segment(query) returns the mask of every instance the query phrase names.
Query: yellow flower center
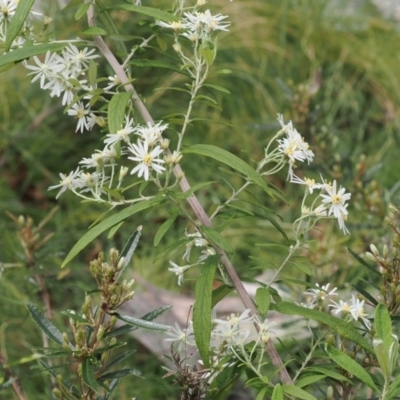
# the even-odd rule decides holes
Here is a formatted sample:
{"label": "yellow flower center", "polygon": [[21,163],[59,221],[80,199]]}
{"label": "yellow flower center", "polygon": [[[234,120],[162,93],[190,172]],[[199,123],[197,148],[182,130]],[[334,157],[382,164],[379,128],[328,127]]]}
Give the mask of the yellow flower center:
{"label": "yellow flower center", "polygon": [[341,197],[337,194],[336,194],[332,196],[332,203],[335,204],[339,204],[341,200]]}
{"label": "yellow flower center", "polygon": [[150,166],[152,163],[153,158],[150,154],[146,154],[143,158],[143,162],[145,165]]}

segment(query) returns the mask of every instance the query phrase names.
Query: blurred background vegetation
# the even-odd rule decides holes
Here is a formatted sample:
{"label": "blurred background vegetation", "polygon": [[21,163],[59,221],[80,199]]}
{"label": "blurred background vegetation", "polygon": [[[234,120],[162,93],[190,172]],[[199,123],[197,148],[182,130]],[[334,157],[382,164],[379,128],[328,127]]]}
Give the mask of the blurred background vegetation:
{"label": "blurred background vegetation", "polygon": [[[209,9],[228,15],[232,23],[230,32],[219,36],[218,54],[209,82],[224,86],[232,95],[214,92],[218,107],[196,106],[193,116],[213,120],[193,122],[185,144],[204,143],[219,145],[250,162],[262,158],[264,148],[278,128],[276,113],[282,113],[286,120],[291,119],[316,154],[314,163],[297,173],[318,179],[320,172],[328,180],[336,179],[352,194],[347,225],[352,235],[344,237],[335,224],[330,221],[319,224],[307,251],[302,252],[310,261],[314,277],[307,277],[298,269],[288,268],[283,275],[281,290],[290,293],[293,300],[301,301],[306,285],[285,281],[285,276],[338,287],[341,293],[349,292],[353,283],[372,291],[367,275],[346,250],[346,246],[358,253],[365,252],[371,242],[379,245],[390,240],[384,222],[389,201],[399,205],[400,181],[400,149],[399,110],[400,100],[399,51],[400,35],[396,22],[382,17],[378,9],[369,1],[354,1],[353,7],[343,7],[339,1],[316,0],[211,0]],[[182,236],[185,228],[191,228],[180,218],[156,250],[152,245],[155,232],[168,216],[168,209],[156,210],[127,221],[112,240],[103,235],[88,248],[61,275],[59,267],[67,252],[104,210],[100,205],[82,203],[70,193],[63,194],[59,200],[55,200],[56,191],[47,192],[48,186],[59,183],[58,173],[74,170],[79,160],[90,155],[98,146],[103,133],[95,130],[82,135],[75,132],[75,121],[66,115],[59,101],[51,98],[26,76],[27,71],[21,65],[0,75],[0,262],[20,265],[3,269],[0,284],[0,349],[21,381],[29,399],[48,399],[51,395],[44,388],[48,379],[31,359],[42,338],[27,314],[26,302],[40,303],[38,291],[31,278],[33,272],[24,266],[24,256],[18,241],[15,224],[5,213],[29,215],[38,223],[56,204],[61,208],[46,228],[55,233],[54,237],[36,256],[36,267],[45,277],[54,310],[77,309],[84,300],[84,291],[93,287],[87,264],[101,249],[120,248],[138,225],[144,226],[141,244],[134,261],[134,268],[138,274],[163,288],[178,292],[175,277],[167,271],[169,258],[178,261],[183,253],[180,249],[154,262],[157,255]],[[236,218],[224,233],[236,248],[233,260],[244,277],[253,278],[262,274],[271,262],[277,264],[281,256],[255,244],[269,242],[280,243],[277,232],[265,218]],[[154,89],[169,86],[184,86],[185,76],[163,69],[132,69],[136,86],[156,120],[184,110],[186,98],[178,92]],[[143,372],[146,379],[128,378],[123,381],[118,399],[129,399],[140,395],[141,399],[177,399],[177,392],[167,380],[157,380],[163,374],[158,362],[149,351],[130,338],[129,346],[139,350],[131,365]],[[185,157],[182,166],[190,182],[217,181],[199,193],[200,202],[210,210],[230,195],[226,178],[238,187],[240,180],[209,160]],[[291,223],[298,215],[302,192],[300,187],[286,182],[286,171],[270,181],[287,195],[288,204],[268,198],[256,189],[251,192],[266,206],[278,211],[289,236]],[[43,10],[54,18],[53,27],[56,38],[71,38],[85,26],[85,21],[74,21],[74,9],[60,13],[52,1]],[[133,14],[113,13],[122,34],[148,37],[152,32],[151,20]],[[171,38],[165,37],[169,50],[162,52],[155,41],[137,58],[171,61]],[[12,388],[4,388],[0,398],[15,399]],[[106,76],[113,74],[102,60],[99,69]],[[68,323],[59,315],[55,323],[60,329]],[[190,280],[182,290],[190,296],[192,288]],[[160,5],[159,1],[144,1],[143,5]],[[221,69],[230,69],[232,75],[218,74]],[[125,42],[128,49],[140,39]]]}

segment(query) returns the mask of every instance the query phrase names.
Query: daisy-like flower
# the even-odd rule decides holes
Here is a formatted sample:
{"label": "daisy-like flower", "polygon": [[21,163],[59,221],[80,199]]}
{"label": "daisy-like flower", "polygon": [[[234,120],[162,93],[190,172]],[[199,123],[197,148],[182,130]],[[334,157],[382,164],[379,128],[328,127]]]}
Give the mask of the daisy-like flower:
{"label": "daisy-like flower", "polygon": [[168,268],[168,270],[176,274],[178,278],[178,284],[179,286],[182,284],[184,277],[184,272],[188,270],[191,266],[192,265],[180,266],[179,266],[175,263],[171,261],[168,262],[172,265],[172,268]]}
{"label": "daisy-like flower", "polygon": [[363,321],[368,330],[372,329],[371,328],[371,323],[367,318],[368,314],[365,312],[364,307],[365,300],[361,300],[355,297],[357,296],[353,295],[352,296],[350,308],[350,313],[354,319],[356,321],[360,319]]}
{"label": "daisy-like flower", "polygon": [[232,327],[236,327],[240,324],[248,324],[253,322],[253,318],[249,315],[251,310],[250,309],[246,309],[240,315],[238,314],[232,314],[225,319],[227,320],[218,319],[214,319],[214,322],[220,325],[227,325]]}
{"label": "daisy-like flower", "polygon": [[306,185],[307,189],[307,190],[311,195],[315,189],[320,189],[324,187],[324,184],[316,184],[314,179],[306,178],[302,179],[294,175],[291,180],[292,183],[298,183],[296,184]]}
{"label": "daisy-like flower", "polygon": [[269,340],[271,336],[276,334],[276,330],[273,327],[276,325],[275,322],[271,322],[270,323],[268,319],[265,319],[262,323],[261,320],[256,316],[255,315],[254,320],[255,322],[259,328],[259,333],[258,333],[261,343],[266,344]]}
{"label": "daisy-like flower", "polygon": [[79,102],[75,104],[67,111],[69,115],[73,116],[78,119],[78,125],[77,123],[76,133],[79,129],[83,134],[84,129],[89,130],[88,128],[87,121],[87,116],[90,112],[90,108],[89,104],[85,105],[81,102]]}
{"label": "daisy-like flower", "polygon": [[194,12],[196,13],[187,12],[183,13],[186,24],[185,24],[188,29],[192,31],[204,31],[205,33],[209,33],[213,31],[218,30],[228,31],[228,27],[230,26],[230,22],[224,20],[228,17],[218,14],[213,16],[209,10],[204,11],[206,12]]}
{"label": "daisy-like flower", "polygon": [[178,343],[177,351],[179,352],[187,346],[195,346],[194,336],[193,325],[192,321],[190,321],[189,326],[185,329],[181,329],[179,325],[175,322],[175,326],[165,333],[170,336],[172,336],[163,340],[167,341],[176,342]]}
{"label": "daisy-like flower", "polygon": [[351,193],[346,193],[345,188],[341,187],[337,191],[337,184],[335,179],[332,185],[325,183],[323,187],[327,194],[321,194],[322,200],[323,203],[330,207],[328,211],[328,216],[333,215],[338,221],[340,227],[346,235],[349,232],[345,226],[344,222],[347,218],[348,213],[346,201],[348,201],[351,197]]}
{"label": "daisy-like flower", "polygon": [[351,307],[348,303],[341,300],[339,300],[339,303],[334,302],[336,301],[331,300],[331,303],[333,303],[328,306],[332,308],[332,313],[337,315],[339,314],[343,316],[345,316],[349,315],[351,311]]}
{"label": "daisy-like flower", "polygon": [[104,91],[108,91],[114,87],[117,86],[121,84],[121,82],[117,75],[112,76],[114,77],[110,76],[108,77],[109,83],[110,81],[109,85],[104,88]]}
{"label": "daisy-like flower", "polygon": [[101,116],[96,115],[95,113],[91,112],[87,118],[87,125],[89,130],[90,130],[94,127],[93,126],[97,124],[98,126],[103,127],[107,124],[106,123],[105,119]]}
{"label": "daisy-like flower", "polygon": [[17,5],[16,1],[10,0],[0,0],[0,23],[4,23],[4,21],[10,22],[15,13]]}
{"label": "daisy-like flower", "polygon": [[163,126],[161,121],[156,124],[152,126],[149,123],[147,127],[138,126],[136,129],[135,134],[139,135],[143,141],[147,142],[150,147],[151,147],[155,144],[162,139],[162,134],[164,130],[168,128],[168,124],[163,124]]}
{"label": "daisy-like flower", "polygon": [[123,141],[130,144],[130,140],[129,135],[135,130],[133,127],[133,119],[129,119],[129,117],[125,117],[125,126],[114,134],[108,134],[106,135],[106,139],[103,141],[109,146],[111,146],[116,144],[121,141]]}
{"label": "daisy-like flower", "polygon": [[311,295],[314,301],[319,301],[317,300],[324,301],[326,297],[332,296],[336,296],[337,294],[336,292],[337,288],[335,288],[330,291],[329,292],[329,287],[330,283],[321,287],[320,287],[318,283],[316,283],[316,288],[310,289],[303,293],[306,295]]}
{"label": "daisy-like flower", "polygon": [[60,173],[59,175],[61,179],[60,184],[51,186],[47,190],[52,190],[57,188],[61,188],[56,197],[57,200],[63,192],[64,193],[67,189],[73,190],[77,188],[79,183],[77,179],[79,175],[80,172],[79,167],[75,170],[77,171],[72,171],[67,175]]}
{"label": "daisy-like flower", "polygon": [[157,158],[163,151],[159,146],[154,147],[150,152],[149,150],[149,146],[147,142],[138,141],[138,145],[130,143],[127,149],[135,156],[127,158],[140,163],[136,167],[132,169],[131,174],[138,172],[138,176],[139,178],[143,175],[146,182],[149,178],[150,174],[150,169],[154,170],[157,173],[161,173],[166,169],[159,164],[165,163],[163,159]]}
{"label": "daisy-like flower", "polygon": [[24,63],[25,67],[33,72],[28,73],[28,75],[34,75],[31,82],[35,82],[36,80],[40,79],[40,87],[43,89],[45,85],[45,79],[51,80],[55,78],[57,73],[64,69],[63,65],[60,62],[60,56],[55,53],[48,51],[43,62],[42,63],[38,57],[34,56],[33,59],[37,66]]}
{"label": "daisy-like flower", "polygon": [[76,187],[83,190],[80,190],[82,193],[98,189],[98,185],[103,175],[98,172],[90,173],[81,171],[79,174],[78,178],[76,180]]}
{"label": "daisy-like flower", "polygon": [[277,140],[279,144],[278,147],[279,151],[286,157],[289,165],[288,177],[292,182],[296,177],[293,172],[293,169],[296,165],[296,161],[300,161],[302,162],[307,161],[309,165],[311,163],[314,157],[314,153],[309,149],[309,145],[306,143],[297,130],[292,127],[291,123],[283,126],[283,119],[281,123],[283,129],[287,136],[285,138]]}
{"label": "daisy-like flower", "polygon": [[99,55],[95,54],[96,49],[89,50],[86,46],[83,50],[80,50],[75,46],[70,43],[68,47],[63,51],[63,55],[64,59],[72,62],[79,71],[83,68],[88,68],[90,60],[100,57]]}
{"label": "daisy-like flower", "polygon": [[164,28],[172,29],[176,32],[180,31],[187,28],[188,27],[186,22],[180,20],[178,21],[174,21],[170,23],[167,23],[163,21],[160,20],[156,22],[156,25],[158,25]]}

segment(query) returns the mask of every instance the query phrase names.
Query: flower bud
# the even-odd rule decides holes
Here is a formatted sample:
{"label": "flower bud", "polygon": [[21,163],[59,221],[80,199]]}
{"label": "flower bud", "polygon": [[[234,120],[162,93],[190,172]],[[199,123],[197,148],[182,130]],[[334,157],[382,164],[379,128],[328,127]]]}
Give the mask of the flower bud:
{"label": "flower bud", "polygon": [[374,256],[379,257],[379,255],[380,255],[378,250],[374,244],[372,244],[371,243],[370,248]]}
{"label": "flower bud", "polygon": [[389,249],[388,251],[388,246],[385,244],[384,244],[382,252],[384,258],[386,259],[388,257]]}
{"label": "flower bud", "polygon": [[332,400],[334,399],[333,395],[334,395],[333,387],[331,386],[330,385],[327,389],[327,400]]}
{"label": "flower bud", "polygon": [[128,170],[128,167],[126,167],[122,166],[119,173],[119,181],[122,181],[127,174]]}
{"label": "flower bud", "polygon": [[160,147],[164,150],[167,150],[169,148],[170,140],[166,138],[163,138],[160,143]]}
{"label": "flower bud", "polygon": [[18,218],[18,223],[19,227],[21,227],[22,228],[25,224],[25,219],[23,215],[20,215]]}
{"label": "flower bud", "polygon": [[105,327],[102,325],[101,325],[98,330],[97,335],[96,333],[96,338],[99,342],[103,337],[105,332]]}
{"label": "flower bud", "polygon": [[178,53],[181,52],[181,47],[179,42],[175,42],[173,45],[173,49]]}
{"label": "flower bud", "polygon": [[57,388],[53,388],[52,391],[53,395],[57,398],[62,399],[62,395],[61,391]]}
{"label": "flower bud", "polygon": [[119,253],[117,249],[113,248],[109,250],[109,259],[111,263],[113,266],[117,264],[119,257]]}

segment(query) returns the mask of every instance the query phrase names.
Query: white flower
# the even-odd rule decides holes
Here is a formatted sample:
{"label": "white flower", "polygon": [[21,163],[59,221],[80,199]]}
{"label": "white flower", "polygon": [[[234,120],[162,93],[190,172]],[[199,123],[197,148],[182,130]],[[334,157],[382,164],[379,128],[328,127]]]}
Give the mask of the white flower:
{"label": "white flower", "polygon": [[258,333],[260,341],[264,344],[266,344],[269,340],[271,336],[271,334],[276,335],[276,331],[273,327],[277,324],[274,322],[269,322],[268,318],[263,320],[265,321],[261,322],[257,315],[256,317],[255,315],[254,320],[255,322],[259,328],[259,333]]}
{"label": "white flower", "polygon": [[347,218],[348,213],[346,201],[348,201],[351,197],[351,193],[345,193],[345,188],[341,187],[337,192],[337,184],[335,179],[332,185],[325,183],[324,188],[327,194],[323,194],[319,195],[323,198],[322,202],[330,206],[328,213],[329,216],[333,214],[338,221],[340,227],[345,234],[349,232],[345,226],[344,222]]}
{"label": "white flower", "polygon": [[316,184],[314,179],[306,178],[304,178],[304,180],[294,175],[293,176],[290,182],[299,184],[306,185],[307,189],[307,191],[311,194],[312,194],[314,189],[320,189],[324,187],[324,184]]}
{"label": "white flower", "polygon": [[90,112],[90,108],[89,104],[85,105],[81,102],[79,102],[75,104],[67,111],[68,115],[75,116],[78,120],[76,131],[80,130],[82,134],[84,130],[84,128],[89,131],[88,127],[87,122],[87,116]]}
{"label": "white flower", "polygon": [[119,142],[122,141],[129,143],[130,141],[129,135],[136,130],[132,127],[133,123],[133,119],[129,119],[129,117],[125,117],[125,127],[117,131],[117,133],[113,134],[108,134],[106,135],[106,139],[103,141],[109,146],[114,145]]}
{"label": "white flower", "polygon": [[45,85],[45,79],[55,79],[57,72],[59,72],[63,69],[63,65],[60,62],[60,57],[56,53],[52,53],[48,51],[45,56],[44,62],[42,63],[38,57],[34,56],[33,59],[37,65],[24,64],[26,68],[34,71],[27,74],[29,75],[34,75],[32,81],[30,82],[34,82],[40,78],[40,87],[43,89]]}
{"label": "white flower", "polygon": [[153,169],[156,173],[160,173],[166,169],[162,166],[158,164],[164,163],[164,160],[157,158],[163,151],[158,145],[149,152],[149,147],[147,142],[138,141],[137,145],[131,143],[128,147],[129,151],[133,153],[134,157],[127,157],[132,160],[141,163],[131,170],[131,174],[138,172],[139,179],[143,174],[146,181],[149,179],[150,169]]}
{"label": "white flower", "polygon": [[335,314],[340,314],[344,316],[348,315],[351,311],[351,307],[348,303],[341,300],[339,300],[339,304],[332,300],[330,301],[334,304],[329,304],[331,305],[327,306],[332,308],[332,313]]}
{"label": "white flower", "polygon": [[17,5],[14,1],[10,0],[0,0],[0,23],[4,23],[4,21],[10,22],[15,13]]}
{"label": "white flower", "polygon": [[323,301],[326,297],[332,296],[336,296],[337,294],[336,292],[337,288],[335,288],[330,291],[327,290],[329,290],[329,286],[330,284],[325,285],[320,288],[319,284],[317,282],[316,284],[316,288],[312,289],[308,289],[304,294],[308,295],[312,295],[313,299],[314,300],[318,301],[319,300]]}
{"label": "white flower", "polygon": [[364,311],[364,306],[365,300],[361,300],[355,297],[357,296],[353,295],[352,296],[350,308],[350,312],[355,321],[356,320],[361,319],[369,330],[371,329],[371,323],[366,317],[369,315]]}
{"label": "white flower", "polygon": [[300,161],[302,162],[307,161],[309,165],[312,161],[314,157],[314,153],[310,150],[308,145],[297,131],[297,130],[293,128],[292,124],[283,125],[283,119],[279,120],[282,126],[283,130],[287,135],[285,138],[277,140],[279,144],[278,147],[279,151],[287,158],[289,166],[288,177],[292,181],[299,183],[300,179],[295,176],[292,169],[296,166],[296,161]]}
{"label": "white flower", "polygon": [[183,14],[185,19],[185,24],[188,29],[192,31],[204,31],[205,33],[209,33],[216,30],[220,30],[227,31],[230,24],[230,22],[222,21],[228,17],[220,14],[215,15],[211,15],[210,11],[206,10],[205,12],[196,12],[194,13],[186,12]]}
{"label": "white flower", "polygon": [[114,77],[109,76],[108,79],[110,81],[109,85],[104,88],[104,91],[108,91],[115,86],[117,86],[121,84],[121,82],[117,75],[112,76]]}
{"label": "white flower", "polygon": [[160,20],[156,22],[156,25],[158,25],[165,28],[172,29],[177,32],[182,30],[188,28],[188,25],[180,20],[178,21],[174,21],[170,23],[167,23],[163,21]]}
{"label": "white flower", "polygon": [[218,319],[214,319],[214,322],[220,325],[228,325],[232,327],[236,327],[240,324],[245,324],[252,323],[253,319],[251,316],[249,316],[251,310],[250,309],[246,309],[240,315],[238,314],[233,314],[233,313],[224,320]]}
{"label": "white flower", "polygon": [[68,176],[62,173],[59,174],[60,178],[61,178],[60,183],[61,184],[50,186],[47,190],[52,190],[57,188],[61,188],[56,197],[56,200],[63,193],[68,189],[72,190],[78,187],[78,182],[77,178],[80,172],[78,167],[74,173],[74,171],[70,172]]}
{"label": "white flower", "polygon": [[162,134],[165,129],[167,129],[168,125],[169,124],[160,125],[163,123],[161,122],[156,123],[158,124],[151,126],[150,122],[147,127],[138,126],[135,131],[135,134],[139,135],[143,141],[147,142],[151,148],[154,144],[162,139]]}
{"label": "white flower", "polygon": [[175,322],[175,326],[165,333],[172,337],[164,339],[165,341],[178,342],[177,352],[178,352],[187,346],[195,346],[193,324],[191,320],[187,329],[181,329],[179,325]]}
{"label": "white flower", "polygon": [[97,49],[93,49],[89,50],[86,46],[83,50],[80,50],[75,46],[70,43],[68,47],[63,50],[63,56],[66,61],[71,61],[74,66],[72,70],[76,69],[79,71],[83,68],[88,68],[89,62],[92,59],[98,58],[100,55],[94,54]]}
{"label": "white flower", "polygon": [[179,286],[182,284],[184,276],[183,277],[184,272],[190,268],[191,267],[190,265],[182,266],[182,267],[171,261],[168,262],[174,267],[172,268],[168,268],[168,270],[176,274],[178,278],[178,284]]}
{"label": "white flower", "polygon": [[[90,173],[81,171],[79,174],[78,178],[76,180],[76,187],[84,190],[81,190],[82,193],[94,190],[97,188],[101,178],[104,176],[98,172]],[[104,183],[108,180],[104,180],[103,183]]]}

